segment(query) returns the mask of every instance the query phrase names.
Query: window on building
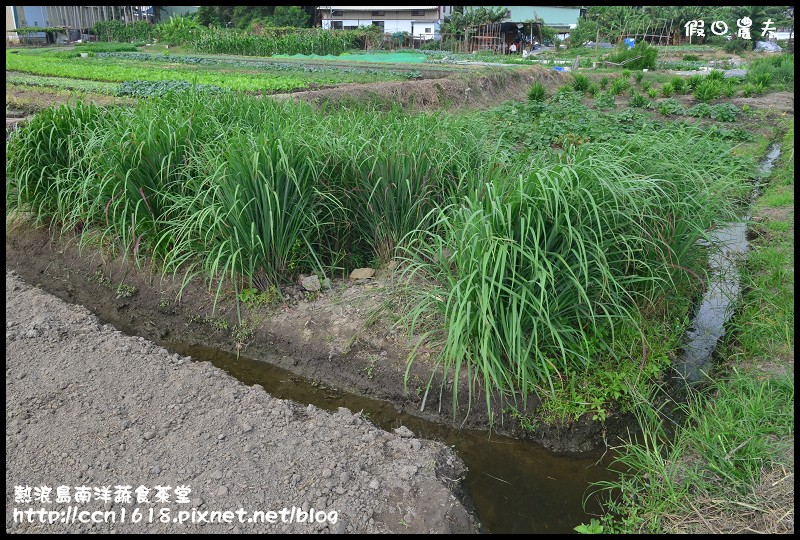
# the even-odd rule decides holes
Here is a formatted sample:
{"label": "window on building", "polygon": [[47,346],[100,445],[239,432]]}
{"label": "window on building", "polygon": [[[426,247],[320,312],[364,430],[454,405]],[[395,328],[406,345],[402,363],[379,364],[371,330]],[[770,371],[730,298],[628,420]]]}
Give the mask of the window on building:
{"label": "window on building", "polygon": [[385,16],[385,11],[372,11],[372,16],[375,17],[381,17]]}
{"label": "window on building", "polygon": [[343,21],[332,21],[332,29],[337,29],[339,30],[343,29]]}
{"label": "window on building", "polygon": [[505,18],[511,18],[511,10],[506,10],[504,17]]}
{"label": "window on building", "polygon": [[358,28],[358,26],[356,25],[353,25],[349,26],[344,26],[343,29],[346,30],[357,30]]}
{"label": "window on building", "polygon": [[425,33],[428,34],[432,33],[432,28],[427,28],[426,26],[425,31]]}
{"label": "window on building", "polygon": [[412,10],[411,13],[412,16],[424,16],[425,12],[424,10]]}
{"label": "window on building", "polygon": [[379,27],[383,29],[384,27],[384,21],[372,21],[372,25]]}
{"label": "window on building", "polygon": [[331,16],[334,17],[343,17],[343,11],[341,10],[334,10],[331,12]]}

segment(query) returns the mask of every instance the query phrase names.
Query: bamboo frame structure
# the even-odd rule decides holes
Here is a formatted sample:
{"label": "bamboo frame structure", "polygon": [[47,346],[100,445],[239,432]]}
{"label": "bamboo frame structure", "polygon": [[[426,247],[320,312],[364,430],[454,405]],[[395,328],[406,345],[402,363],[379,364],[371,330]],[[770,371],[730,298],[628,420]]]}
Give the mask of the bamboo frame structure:
{"label": "bamboo frame structure", "polygon": [[487,24],[473,25],[466,27],[465,37],[465,41],[468,52],[473,52],[481,50],[490,50],[503,53],[503,40],[501,34],[501,23],[489,23]]}

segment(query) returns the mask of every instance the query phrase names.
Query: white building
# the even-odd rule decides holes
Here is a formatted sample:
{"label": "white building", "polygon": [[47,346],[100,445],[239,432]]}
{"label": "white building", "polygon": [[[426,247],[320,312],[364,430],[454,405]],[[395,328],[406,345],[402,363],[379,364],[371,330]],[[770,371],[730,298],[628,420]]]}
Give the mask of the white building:
{"label": "white building", "polygon": [[452,14],[453,6],[318,6],[318,14],[323,29],[356,29],[360,26],[374,25],[383,28],[385,33],[391,34],[399,32],[405,32],[418,39],[428,40],[439,36],[439,29],[443,18]]}

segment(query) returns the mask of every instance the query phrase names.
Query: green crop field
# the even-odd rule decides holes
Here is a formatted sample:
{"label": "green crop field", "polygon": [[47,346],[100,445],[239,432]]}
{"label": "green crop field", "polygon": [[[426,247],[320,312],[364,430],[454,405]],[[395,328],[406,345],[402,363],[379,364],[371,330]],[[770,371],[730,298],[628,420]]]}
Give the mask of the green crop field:
{"label": "green crop field", "polygon": [[50,49],[38,51],[34,54],[22,54],[15,50],[6,50],[6,70],[44,76],[107,82],[146,81],[183,81],[241,91],[270,93],[303,89],[313,86],[398,80],[420,77],[415,71],[393,71],[361,69],[311,68],[300,65],[263,62],[258,63],[248,62],[215,61],[193,57],[187,57],[116,52],[100,53],[84,58],[56,50]]}

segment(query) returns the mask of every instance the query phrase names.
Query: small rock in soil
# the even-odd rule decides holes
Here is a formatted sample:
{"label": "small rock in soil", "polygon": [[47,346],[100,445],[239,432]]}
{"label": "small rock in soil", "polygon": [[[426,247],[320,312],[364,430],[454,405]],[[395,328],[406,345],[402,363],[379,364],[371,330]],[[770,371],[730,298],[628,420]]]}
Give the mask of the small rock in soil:
{"label": "small rock in soil", "polygon": [[302,279],[301,284],[305,290],[312,292],[320,291],[321,285],[318,275],[312,275]]}
{"label": "small rock in soil", "polygon": [[350,277],[351,280],[367,279],[373,277],[375,273],[375,269],[371,268],[359,268],[352,271]]}
{"label": "small rock in soil", "polygon": [[394,433],[398,435],[403,438],[410,438],[414,437],[414,433],[408,428],[405,426],[401,426],[398,428],[394,429]]}

